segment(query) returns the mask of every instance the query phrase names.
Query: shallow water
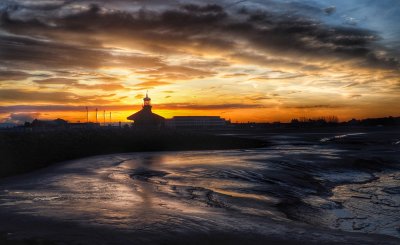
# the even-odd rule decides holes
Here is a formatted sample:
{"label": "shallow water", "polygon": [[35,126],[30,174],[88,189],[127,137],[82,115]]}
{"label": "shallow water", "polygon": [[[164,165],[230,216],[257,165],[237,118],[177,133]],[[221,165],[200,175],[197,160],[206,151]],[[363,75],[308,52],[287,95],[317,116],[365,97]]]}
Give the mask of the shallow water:
{"label": "shallow water", "polygon": [[[10,214],[14,213],[30,220],[36,217],[77,224],[84,226],[108,228],[130,232],[185,234],[193,231],[206,233],[210,231],[233,232],[252,232],[270,235],[283,235],[290,232],[299,237],[308,229],[315,226],[344,231],[383,234],[400,238],[400,195],[399,146],[394,144],[400,135],[386,132],[364,133],[357,132],[350,134],[257,134],[250,137],[265,138],[272,142],[272,146],[258,149],[212,151],[166,152],[119,154],[91,157],[62,164],[25,176],[9,179],[0,183],[0,211]],[[324,240],[340,241],[342,236],[335,234],[330,239],[327,232],[317,230],[326,236]]]}

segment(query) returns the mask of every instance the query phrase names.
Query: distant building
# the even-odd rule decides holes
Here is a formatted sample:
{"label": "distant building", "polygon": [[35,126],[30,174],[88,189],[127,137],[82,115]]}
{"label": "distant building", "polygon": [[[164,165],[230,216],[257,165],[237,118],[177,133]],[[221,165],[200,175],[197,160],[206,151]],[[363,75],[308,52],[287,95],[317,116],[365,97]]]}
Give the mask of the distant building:
{"label": "distant building", "polygon": [[226,120],[218,116],[174,116],[173,118],[169,119],[166,120],[166,126],[170,128],[181,129],[207,129],[220,128],[224,127],[229,123]]}
{"label": "distant building", "polygon": [[163,126],[165,122],[165,118],[152,112],[151,99],[149,98],[147,93],[146,92],[146,96],[143,100],[143,106],[141,110],[133,114],[126,119],[134,121],[134,126],[145,127],[159,127]]}
{"label": "distant building", "polygon": [[67,121],[63,119],[58,118],[54,120],[44,120],[34,119],[31,123],[27,122],[25,123],[24,127],[27,128],[38,129],[42,130],[61,129],[72,129],[95,128],[100,127],[100,124],[98,123],[86,122],[88,123],[70,123]]}
{"label": "distant building", "polygon": [[100,128],[100,123],[88,122],[86,123],[70,123],[68,124],[68,128],[75,129],[87,129],[96,128]]}
{"label": "distant building", "polygon": [[54,120],[41,120],[35,119],[28,125],[26,126],[29,126],[33,128],[66,128],[69,122],[63,119],[58,118]]}

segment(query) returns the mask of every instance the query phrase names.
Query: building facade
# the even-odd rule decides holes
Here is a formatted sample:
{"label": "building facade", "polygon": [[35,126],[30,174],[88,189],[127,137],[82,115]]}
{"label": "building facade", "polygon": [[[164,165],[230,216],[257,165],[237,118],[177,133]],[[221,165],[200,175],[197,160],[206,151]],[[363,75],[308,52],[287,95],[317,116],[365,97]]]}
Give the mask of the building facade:
{"label": "building facade", "polygon": [[170,128],[179,129],[209,129],[222,128],[226,126],[229,122],[222,118],[218,116],[174,116],[173,118],[169,119],[166,120],[166,126]]}

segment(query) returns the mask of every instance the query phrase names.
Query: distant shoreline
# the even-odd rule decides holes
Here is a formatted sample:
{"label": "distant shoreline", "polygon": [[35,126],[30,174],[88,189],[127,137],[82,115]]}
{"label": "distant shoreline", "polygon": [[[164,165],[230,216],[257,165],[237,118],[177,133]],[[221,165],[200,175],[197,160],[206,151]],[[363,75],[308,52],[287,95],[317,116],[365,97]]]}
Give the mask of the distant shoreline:
{"label": "distant shoreline", "polygon": [[227,136],[220,136],[210,133],[204,133],[184,131],[164,130],[141,130],[117,128],[118,129],[97,129],[63,130],[20,132],[6,131],[0,132],[0,178],[26,173],[60,162],[70,160],[97,155],[119,153],[134,152],[157,151],[211,150],[236,149],[264,147],[268,143],[261,140]]}

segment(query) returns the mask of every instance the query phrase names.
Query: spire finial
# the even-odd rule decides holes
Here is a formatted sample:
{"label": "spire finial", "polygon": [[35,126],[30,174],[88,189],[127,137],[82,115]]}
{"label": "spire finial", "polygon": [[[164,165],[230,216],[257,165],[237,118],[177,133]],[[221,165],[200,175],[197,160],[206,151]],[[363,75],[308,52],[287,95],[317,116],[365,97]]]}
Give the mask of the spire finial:
{"label": "spire finial", "polygon": [[151,100],[148,96],[148,91],[146,91],[146,96],[147,97],[143,98],[144,104],[143,102],[143,107],[151,107]]}

